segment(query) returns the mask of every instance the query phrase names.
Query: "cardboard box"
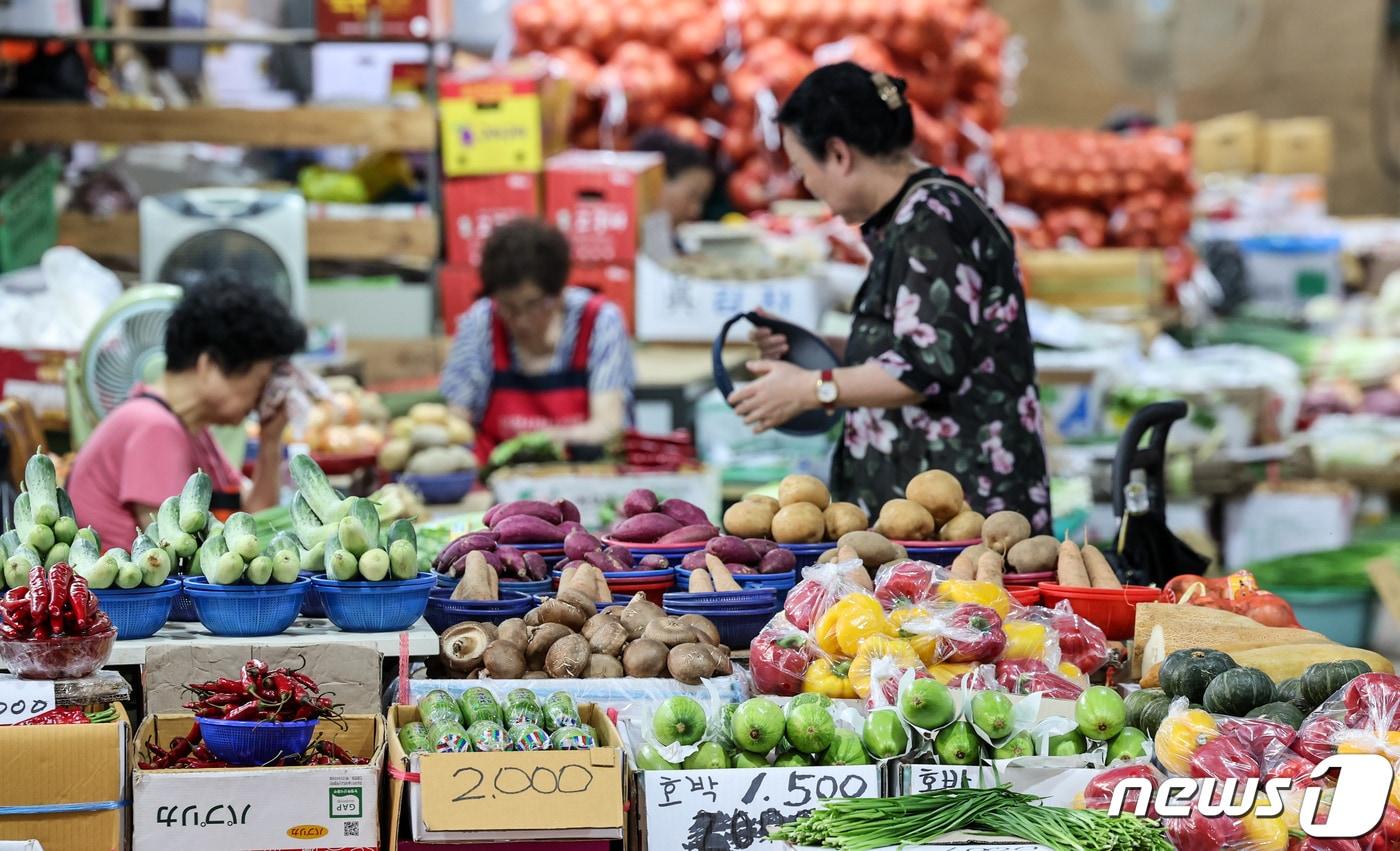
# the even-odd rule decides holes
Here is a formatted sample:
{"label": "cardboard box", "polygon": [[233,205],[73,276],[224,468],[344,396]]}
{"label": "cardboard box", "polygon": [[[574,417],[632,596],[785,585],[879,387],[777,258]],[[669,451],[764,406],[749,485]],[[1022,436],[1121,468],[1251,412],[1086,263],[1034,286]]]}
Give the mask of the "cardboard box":
{"label": "cardboard box", "polygon": [[79,812],[0,816],[0,841],[38,840],[46,851],[82,851],[127,848],[127,824],[130,812],[125,803],[131,726],[124,709],[117,703],[118,721],[110,724],[0,727],[0,776],[7,778],[0,786],[0,807],[44,807],[58,805],[88,805]]}
{"label": "cardboard box", "polygon": [[[346,715],[344,728],[323,720],[316,734],[369,761],[367,765],[281,768],[179,769],[146,771],[136,767],[132,774],[133,816],[133,844],[135,848],[197,848],[201,851],[250,851],[254,849],[372,850],[380,848],[380,784],[385,752],[385,723],[379,715]],[[193,715],[149,715],[131,743],[132,766],[141,759],[145,741],[167,742],[190,731]]]}
{"label": "cardboard box", "polygon": [[525,499],[553,499],[564,493],[579,507],[581,521],[585,526],[601,528],[604,506],[617,507],[631,490],[642,486],[655,491],[660,499],[671,498],[684,499],[702,508],[713,521],[721,517],[721,492],[718,469],[708,467],[673,473],[629,472],[624,476],[618,466],[607,464],[524,465],[502,469],[492,476],[489,483],[496,503]]}
{"label": "cardboard box", "polygon": [[451,343],[450,337],[435,337],[427,339],[409,340],[360,339],[347,342],[348,353],[363,360],[365,385],[371,389],[387,387],[407,382],[435,381],[440,373]]}
{"label": "cardboard box", "polygon": [[495,227],[514,218],[540,215],[539,179],[536,174],[514,173],[487,176],[455,178],[443,182],[443,201],[447,247],[448,263],[480,267],[482,247]]}
{"label": "cardboard box", "polygon": [[546,218],[556,224],[570,240],[574,262],[578,264],[630,263],[636,256],[646,220],[657,208],[664,180],[664,160],[656,153],[572,150],[551,158],[545,165],[544,188]]}
{"label": "cardboard box", "polygon": [[1224,552],[1226,566],[1231,570],[1243,568],[1253,563],[1296,554],[1341,549],[1350,543],[1359,499],[1354,489],[1347,485],[1319,482],[1292,482],[1276,486],[1262,485],[1247,497],[1228,502],[1225,509]]}
{"label": "cardboard box", "polygon": [[564,148],[572,107],[572,89],[567,81],[549,75],[544,64],[523,60],[468,76],[450,78],[442,81],[439,110],[442,141],[442,161],[445,177],[540,172],[546,158]]}
{"label": "cardboard box", "polygon": [[629,332],[635,333],[635,268],[630,264],[607,264],[603,265],[575,265],[572,270],[569,284],[586,288],[599,293],[614,303],[622,310]]}
{"label": "cardboard box", "polygon": [[1261,122],[1257,114],[1250,112],[1241,112],[1217,117],[1196,123],[1192,144],[1192,152],[1195,170],[1200,174],[1229,172],[1250,173],[1256,171],[1256,161],[1260,145]]}
{"label": "cardboard box", "polygon": [[259,659],[274,667],[302,668],[319,683],[322,691],[334,694],[342,712],[349,714],[377,715],[383,706],[383,692],[380,675],[383,656],[372,647],[338,644],[305,644],[298,646],[278,646],[261,643],[258,639],[248,639],[243,644],[208,644],[173,641],[155,644],[146,650],[143,672],[144,709],[147,715],[184,712],[182,704],[190,699],[185,683],[210,681],[238,671],[248,659]]}
{"label": "cardboard box", "polygon": [[1161,251],[1132,249],[1099,249],[1080,251],[1043,250],[1022,250],[1018,255],[1027,283],[1028,296],[1050,304],[1080,311],[1127,309],[1139,312],[1151,312],[1163,301],[1165,265]]}
{"label": "cardboard box", "polygon": [[[749,281],[702,279],[674,273],[648,257],[639,257],[636,266],[636,338],[648,342],[711,342],[733,315],[760,307],[798,325],[816,330],[829,301],[828,293],[816,278],[805,276]],[[742,330],[733,331],[737,339]]]}
{"label": "cardboard box", "polygon": [[445,38],[452,33],[452,0],[316,0],[316,29],[318,35],[334,38],[379,38],[412,39]]}
{"label": "cardboard box", "polygon": [[[399,726],[418,719],[416,706],[393,706],[389,712],[391,849],[402,832],[416,841],[449,842],[527,842],[533,840],[621,840],[626,826],[625,762],[618,731],[599,706],[587,703],[578,706],[582,720],[596,728],[600,745],[587,751],[570,751],[422,754],[409,757],[398,743]],[[411,784],[397,776],[405,768],[420,779]],[[404,816],[410,820],[406,830],[400,824]]]}
{"label": "cardboard box", "polygon": [[1330,119],[1301,117],[1266,122],[1261,136],[1258,166],[1261,172],[1276,174],[1330,174],[1333,164],[1333,131]]}
{"label": "cardboard box", "polygon": [[458,323],[463,315],[482,294],[483,287],[477,266],[444,264],[438,270],[438,282],[440,307],[444,330],[449,338],[455,335]]}

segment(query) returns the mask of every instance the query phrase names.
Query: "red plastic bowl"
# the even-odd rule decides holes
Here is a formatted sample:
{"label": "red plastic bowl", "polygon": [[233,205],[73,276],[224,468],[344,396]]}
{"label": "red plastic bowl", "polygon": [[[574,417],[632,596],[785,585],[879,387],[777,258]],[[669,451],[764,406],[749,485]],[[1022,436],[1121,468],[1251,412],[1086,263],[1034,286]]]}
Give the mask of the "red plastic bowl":
{"label": "red plastic bowl", "polygon": [[326,454],[312,453],[311,457],[323,471],[327,475],[347,475],[362,469],[370,468],[375,466],[378,456],[377,452],[338,454]]}
{"label": "red plastic bowl", "polygon": [[1053,571],[1045,571],[1025,574],[1009,573],[1003,575],[1003,583],[1007,586],[1035,586],[1041,583],[1053,582],[1057,574]]}
{"label": "red plastic bowl", "polygon": [[958,541],[890,541],[909,549],[918,549],[922,550],[937,549],[950,549],[963,550],[975,545],[983,543],[981,539],[969,539]]}
{"label": "red plastic bowl", "polygon": [[615,539],[609,536],[601,536],[600,540],[605,546],[620,545],[633,552],[645,554],[652,552],[664,552],[668,553],[675,552],[703,550],[709,539],[704,541],[680,543],[676,542],[665,544],[649,543],[632,543]]}
{"label": "red plastic bowl", "polygon": [[1101,628],[1109,640],[1127,640],[1133,637],[1135,622],[1135,606],[1139,603],[1158,602],[1161,597],[1162,589],[1139,586],[1126,586],[1121,589],[1100,589],[1072,587],[1045,582],[1038,585],[1044,606],[1052,608],[1062,601],[1067,601],[1075,613]]}
{"label": "red plastic bowl", "polygon": [[1010,595],[1020,606],[1030,606],[1037,605],[1041,600],[1041,593],[1039,588],[1034,586],[1013,586],[1005,588]]}
{"label": "red plastic bowl", "polygon": [[673,575],[662,579],[631,581],[608,579],[609,590],[616,595],[623,595],[632,596],[639,591],[644,592],[648,600],[659,606],[664,605],[664,595],[677,585]]}

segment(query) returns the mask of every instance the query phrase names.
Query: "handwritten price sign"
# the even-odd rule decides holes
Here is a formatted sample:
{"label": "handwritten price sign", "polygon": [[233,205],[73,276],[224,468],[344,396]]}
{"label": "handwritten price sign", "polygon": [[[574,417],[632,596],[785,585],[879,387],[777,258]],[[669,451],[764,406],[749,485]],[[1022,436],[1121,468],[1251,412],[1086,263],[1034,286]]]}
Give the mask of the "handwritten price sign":
{"label": "handwritten price sign", "polygon": [[980,766],[918,765],[905,766],[905,782],[903,791],[907,794],[925,793],[955,788],[982,788]]}
{"label": "handwritten price sign", "polygon": [[11,675],[0,675],[0,726],[11,725],[24,721],[56,708],[55,687],[52,681],[21,680]]}
{"label": "handwritten price sign", "polygon": [[737,848],[776,851],[786,846],[766,840],[770,830],[807,814],[828,798],[871,798],[880,796],[879,771],[876,766],[852,766],[779,769],[728,769],[720,771],[648,771],[643,774],[649,847],[690,851],[732,851]]}

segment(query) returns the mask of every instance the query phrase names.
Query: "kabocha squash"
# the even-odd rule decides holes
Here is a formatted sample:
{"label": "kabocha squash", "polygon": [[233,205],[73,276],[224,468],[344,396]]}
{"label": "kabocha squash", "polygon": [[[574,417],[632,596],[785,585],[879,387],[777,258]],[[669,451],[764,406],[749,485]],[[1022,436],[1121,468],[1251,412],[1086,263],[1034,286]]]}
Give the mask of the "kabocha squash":
{"label": "kabocha squash", "polygon": [[1160,697],[1165,697],[1165,693],[1159,688],[1150,688],[1146,689],[1139,689],[1130,693],[1124,700],[1126,715],[1126,726],[1144,729],[1141,723],[1143,712],[1152,701]]}
{"label": "kabocha squash", "polygon": [[1190,703],[1201,703],[1206,689],[1215,677],[1227,670],[1238,666],[1228,654],[1205,648],[1192,648],[1174,652],[1165,658],[1159,675],[1162,689],[1170,697],[1187,697]]}
{"label": "kabocha squash", "polygon": [[1149,736],[1154,736],[1163,721],[1170,712],[1172,699],[1164,695],[1153,698],[1142,710],[1139,717],[1138,728],[1143,730]]}
{"label": "kabocha squash", "polygon": [[1255,708],[1273,702],[1275,695],[1274,683],[1267,675],[1257,669],[1238,667],[1223,671],[1210,682],[1205,691],[1202,702],[1207,711],[1215,714],[1242,717]]}
{"label": "kabocha squash", "polygon": [[1300,728],[1304,720],[1304,714],[1295,706],[1286,702],[1272,702],[1257,707],[1246,713],[1245,718],[1257,718],[1285,724],[1295,729]]}
{"label": "kabocha squash", "polygon": [[1316,708],[1302,695],[1301,686],[1301,680],[1296,677],[1283,680],[1276,685],[1275,694],[1276,701],[1290,704],[1306,715]]}
{"label": "kabocha squash", "polygon": [[1371,672],[1370,665],[1358,659],[1349,659],[1333,662],[1321,662],[1309,666],[1299,678],[1302,696],[1315,707],[1320,706],[1333,694],[1357,676]]}

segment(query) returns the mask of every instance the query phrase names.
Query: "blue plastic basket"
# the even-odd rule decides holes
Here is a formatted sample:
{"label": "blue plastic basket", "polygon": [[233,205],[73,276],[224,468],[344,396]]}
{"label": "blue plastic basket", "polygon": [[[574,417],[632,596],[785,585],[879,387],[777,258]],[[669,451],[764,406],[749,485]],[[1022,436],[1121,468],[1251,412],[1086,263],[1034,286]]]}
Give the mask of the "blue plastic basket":
{"label": "blue plastic basket", "polygon": [[[199,622],[199,616],[192,598],[183,585],[173,600],[171,610],[167,618],[167,622]],[[186,581],[191,577],[186,576],[181,578]]]}
{"label": "blue plastic basket", "polygon": [[310,744],[319,721],[315,719],[286,722],[262,721],[233,721],[200,717],[198,723],[203,740],[215,757],[236,766],[260,766],[283,757],[303,753]]}
{"label": "blue plastic basket", "polygon": [[185,578],[184,588],[194,601],[201,623],[215,635],[235,637],[254,637],[280,634],[294,622],[300,611],[305,594],[312,582],[301,577],[291,584],[243,585],[216,585],[209,583],[205,576]]}
{"label": "blue plastic basket", "polygon": [[699,614],[710,620],[719,632],[720,642],[733,650],[746,649],[776,612],[776,608],[759,611],[749,611],[718,609],[693,612],[675,609],[671,606],[665,606],[665,611],[671,615]]}
{"label": "blue plastic basket", "polygon": [[470,470],[440,475],[424,475],[405,473],[398,477],[399,482],[417,491],[422,497],[425,503],[431,505],[448,505],[460,502],[470,491],[477,481],[477,474],[475,470]]}
{"label": "blue plastic basket", "polygon": [[811,566],[817,563],[821,555],[828,550],[837,546],[835,542],[829,543],[805,544],[778,544],[779,547],[792,553],[796,559],[796,567],[799,571],[803,567]]}
{"label": "blue plastic basket", "polygon": [[961,544],[921,547],[904,545],[910,559],[921,561],[942,566],[949,566],[967,547]]}
{"label": "blue plastic basket", "polygon": [[766,605],[771,608],[777,605],[777,591],[770,588],[758,588],[733,592],[676,592],[664,594],[663,601],[664,606],[675,605],[693,609],[697,608],[710,607],[721,609],[729,607],[746,607]]}
{"label": "blue plastic basket", "polygon": [[420,573],[416,578],[404,580],[362,581],[341,581],[325,577],[318,577],[311,580],[320,593],[329,619],[339,628],[348,632],[396,632],[408,629],[424,614],[431,593],[437,581],[433,573]]}
{"label": "blue plastic basket", "polygon": [[[763,574],[734,574],[733,578],[744,590],[750,590],[766,588],[784,592],[794,587],[798,579],[798,570],[779,573]],[[677,568],[677,585],[683,589],[689,589],[691,571]]]}
{"label": "blue plastic basket", "polygon": [[[318,591],[314,585],[309,586],[304,596],[300,612],[301,617],[322,619],[326,617],[325,609]],[[301,571],[300,576],[309,580],[314,577],[325,574],[307,571]]]}
{"label": "blue plastic basket", "polygon": [[518,592],[503,591],[499,601],[452,600],[448,595],[435,590],[430,596],[424,615],[429,625],[436,633],[440,634],[456,624],[469,621],[499,624],[508,619],[521,617],[536,605],[533,596]]}
{"label": "blue plastic basket", "polygon": [[[554,586],[554,581],[550,579],[535,581],[516,581],[503,579],[499,582],[501,594],[508,591],[519,592],[531,595],[552,590]],[[436,586],[434,593],[441,589],[454,589],[461,577],[454,577],[447,574],[436,574]]]}
{"label": "blue plastic basket", "polygon": [[[616,579],[628,581],[632,580],[641,581],[661,580],[675,575],[675,568],[667,568],[656,570],[616,571],[604,571],[604,577],[609,580]],[[556,570],[550,574],[556,583],[562,578],[562,571]]]}
{"label": "blue plastic basket", "polygon": [[167,578],[160,586],[152,587],[92,589],[100,604],[102,611],[106,612],[117,631],[117,640],[125,640],[145,638],[157,633],[166,622],[172,608],[182,589],[181,581],[177,578]]}

